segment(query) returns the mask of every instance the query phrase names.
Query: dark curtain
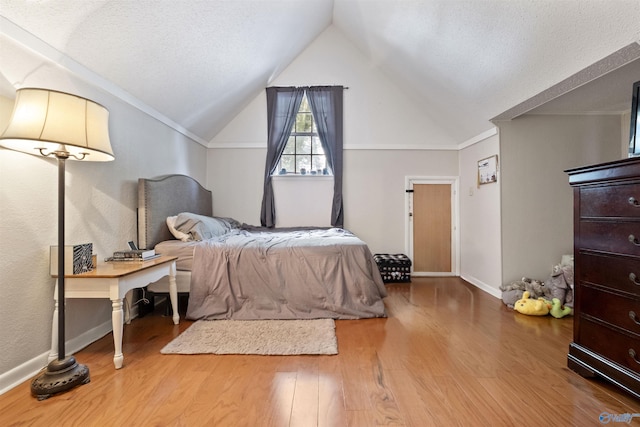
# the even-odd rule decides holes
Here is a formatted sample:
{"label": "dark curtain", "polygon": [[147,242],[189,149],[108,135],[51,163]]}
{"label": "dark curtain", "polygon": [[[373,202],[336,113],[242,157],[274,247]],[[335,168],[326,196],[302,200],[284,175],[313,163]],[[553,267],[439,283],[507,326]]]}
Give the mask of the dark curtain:
{"label": "dark curtain", "polygon": [[275,171],[280,157],[286,145],[304,94],[304,88],[282,87],[271,87],[266,89],[268,130],[268,142],[264,179],[264,185],[260,219],[262,227],[275,227],[275,210],[272,180],[272,175]]}
{"label": "dark curtain", "polygon": [[331,217],[331,226],[342,228],[344,223],[342,188],[343,174],[343,86],[316,86],[307,89],[307,97],[309,101],[312,113],[315,119],[320,139],[327,158],[328,164],[334,176],[334,190]]}

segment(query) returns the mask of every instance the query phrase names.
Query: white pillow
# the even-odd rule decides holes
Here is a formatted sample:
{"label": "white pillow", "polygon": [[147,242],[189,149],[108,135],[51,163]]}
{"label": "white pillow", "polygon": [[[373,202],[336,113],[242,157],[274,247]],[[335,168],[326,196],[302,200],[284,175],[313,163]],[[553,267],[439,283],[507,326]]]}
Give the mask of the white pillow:
{"label": "white pillow", "polygon": [[174,216],[167,217],[166,222],[169,229],[172,234],[175,238],[184,242],[191,241],[192,239],[190,235],[182,232],[176,229],[175,226],[177,216],[178,215]]}
{"label": "white pillow", "polygon": [[239,227],[240,223],[232,218],[211,217],[185,212],[178,214],[174,225],[176,230],[189,235],[190,240],[200,241],[224,235],[233,229]]}

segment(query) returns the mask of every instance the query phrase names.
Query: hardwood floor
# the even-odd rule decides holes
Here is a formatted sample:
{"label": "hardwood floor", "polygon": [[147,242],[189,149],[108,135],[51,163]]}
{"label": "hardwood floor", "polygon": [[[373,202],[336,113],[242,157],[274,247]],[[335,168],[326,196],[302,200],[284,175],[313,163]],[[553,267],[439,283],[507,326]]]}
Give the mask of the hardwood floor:
{"label": "hardwood floor", "polygon": [[[457,278],[419,278],[408,284],[388,284],[388,318],[336,321],[339,354],[335,356],[272,356],[160,355],[159,350],[193,322],[183,320],[175,327],[159,308],[152,314],[132,321],[124,330],[124,368],[114,370],[112,335],[108,335],[76,354],[78,361],[90,367],[92,382],[41,402],[29,396],[29,381],[0,396],[0,426],[372,426],[379,425],[402,426],[598,426],[600,414],[640,414],[640,401],[601,380],[584,379],[566,367],[566,358],[572,334],[572,318],[528,317],[507,309],[500,301]],[[640,425],[640,415],[629,424]]]}

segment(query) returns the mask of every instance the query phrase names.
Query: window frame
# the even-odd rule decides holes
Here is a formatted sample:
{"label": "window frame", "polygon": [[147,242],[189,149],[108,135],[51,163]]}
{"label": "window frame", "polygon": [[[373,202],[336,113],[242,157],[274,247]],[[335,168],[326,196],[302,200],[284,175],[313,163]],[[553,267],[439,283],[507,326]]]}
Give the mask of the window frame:
{"label": "window frame", "polygon": [[[328,165],[327,155],[325,151],[317,129],[316,120],[311,108],[306,91],[305,92],[300,107],[297,113],[293,128],[289,134],[288,140],[284,150],[280,155],[275,170],[271,176],[285,176],[289,177],[314,176],[333,176],[331,169]],[[299,122],[298,117],[303,114],[309,115],[311,122],[310,131],[298,131],[297,126]],[[298,153],[298,138],[309,138],[309,153]],[[309,157],[310,161],[310,165],[309,169],[302,173],[302,167],[298,169],[298,159],[301,157]],[[293,158],[293,171],[283,168],[283,157],[290,156]],[[321,168],[314,168],[314,158],[322,157],[324,161],[320,161],[325,165]],[[318,149],[314,150],[314,145],[318,146],[322,150],[322,154],[316,154]],[[286,153],[290,143],[293,147],[293,152]],[[306,104],[306,110],[302,110]]]}

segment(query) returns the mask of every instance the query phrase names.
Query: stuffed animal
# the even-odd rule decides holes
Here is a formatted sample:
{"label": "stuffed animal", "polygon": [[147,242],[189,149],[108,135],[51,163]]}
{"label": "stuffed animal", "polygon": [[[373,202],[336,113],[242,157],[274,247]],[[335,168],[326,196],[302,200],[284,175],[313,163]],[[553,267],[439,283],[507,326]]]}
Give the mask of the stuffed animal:
{"label": "stuffed animal", "polygon": [[573,305],[574,274],[572,265],[566,265],[560,264],[553,267],[553,270],[545,284],[545,292],[544,297],[549,299],[558,298],[563,305],[569,306]]}
{"label": "stuffed animal", "polygon": [[523,277],[521,280],[515,281],[509,284],[501,285],[500,289],[502,292],[502,301],[510,308],[514,308],[515,302],[522,298],[524,291],[529,291],[530,297],[542,297],[544,294],[544,282],[534,279]]}
{"label": "stuffed animal", "polygon": [[523,294],[522,299],[515,302],[514,309],[523,314],[530,315],[543,316],[549,314],[552,305],[547,301],[543,298],[534,299],[530,298],[530,292],[526,290]]}
{"label": "stuffed animal", "polygon": [[530,294],[528,291],[524,291],[522,299],[515,302],[514,309],[523,314],[529,315],[542,316],[549,314],[556,318],[561,318],[572,313],[572,309],[569,307],[564,307],[558,298],[554,298],[550,301],[540,298],[535,299],[529,298]]}
{"label": "stuffed animal", "polygon": [[510,308],[513,309],[516,302],[517,301],[522,298],[524,291],[519,289],[503,289],[501,298],[505,305]]}
{"label": "stuffed animal", "polygon": [[567,315],[572,314],[572,310],[570,307],[564,306],[562,305],[561,301],[557,298],[553,298],[552,301],[552,306],[549,312],[553,317],[557,318],[561,318]]}

